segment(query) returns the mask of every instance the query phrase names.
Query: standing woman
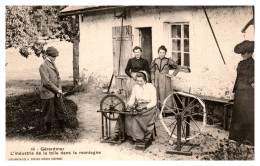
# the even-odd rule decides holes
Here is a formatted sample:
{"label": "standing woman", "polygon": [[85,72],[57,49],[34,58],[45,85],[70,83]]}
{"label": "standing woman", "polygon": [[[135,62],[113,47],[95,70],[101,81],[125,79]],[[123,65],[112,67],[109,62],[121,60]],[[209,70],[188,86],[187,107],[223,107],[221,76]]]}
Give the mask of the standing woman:
{"label": "standing woman", "polygon": [[[159,57],[154,59],[154,60],[151,65],[151,76],[152,82],[156,88],[158,100],[161,102],[163,102],[166,97],[172,92],[171,80],[171,76],[169,74],[169,70],[173,68],[174,69],[176,69],[174,73],[173,72],[173,76],[176,76],[179,71],[178,64],[171,59],[165,57],[167,50],[165,46],[163,45],[159,47],[158,50]],[[172,100],[168,100],[166,104],[168,107],[172,107],[173,103]],[[160,109],[161,105],[159,102],[159,107]]]}
{"label": "standing woman", "polygon": [[142,50],[139,46],[135,46],[133,49],[133,52],[135,56],[134,58],[129,59],[127,65],[125,69],[125,73],[130,77],[130,80],[128,80],[128,91],[131,92],[133,87],[135,84],[136,77],[136,73],[140,71],[145,71],[148,75],[148,79],[150,75],[150,73],[149,64],[147,60],[146,60],[141,57],[142,51]]}
{"label": "standing woman", "polygon": [[254,145],[254,60],[252,57],[254,50],[254,41],[245,40],[234,48],[234,52],[242,56],[243,60],[238,63],[237,71],[237,75],[235,83],[233,90],[233,93],[235,93],[231,124],[230,128],[229,139],[234,140],[238,142],[247,144]]}

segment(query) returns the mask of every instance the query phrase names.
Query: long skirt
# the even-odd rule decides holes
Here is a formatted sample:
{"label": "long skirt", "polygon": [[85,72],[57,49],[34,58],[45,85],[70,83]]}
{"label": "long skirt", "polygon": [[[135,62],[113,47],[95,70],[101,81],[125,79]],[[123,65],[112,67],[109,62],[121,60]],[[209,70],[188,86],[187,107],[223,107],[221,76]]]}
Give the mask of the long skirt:
{"label": "long skirt", "polygon": [[[131,136],[133,140],[142,140],[146,138],[150,138],[154,128],[155,119],[157,114],[156,113],[156,107],[154,107],[149,110],[147,109],[142,110],[143,114],[141,115],[126,115],[125,118],[124,122],[125,132],[128,136]],[[115,132],[118,133],[119,131],[119,124],[117,121],[115,128]]]}
{"label": "long skirt", "polygon": [[[157,71],[155,74],[155,80],[154,85],[156,89],[157,93],[157,97],[160,102],[164,102],[165,98],[169,96],[172,92],[171,79],[168,77],[167,77],[165,73],[161,73]],[[170,107],[171,109],[173,105],[173,98],[171,97],[167,99],[166,106]],[[161,105],[159,102],[159,107],[161,107]]]}
{"label": "long skirt", "polygon": [[231,124],[230,128],[229,139],[234,140],[241,143],[245,143],[249,141],[251,143],[248,143],[254,145],[254,90],[236,90],[234,98],[234,103],[232,115]]}

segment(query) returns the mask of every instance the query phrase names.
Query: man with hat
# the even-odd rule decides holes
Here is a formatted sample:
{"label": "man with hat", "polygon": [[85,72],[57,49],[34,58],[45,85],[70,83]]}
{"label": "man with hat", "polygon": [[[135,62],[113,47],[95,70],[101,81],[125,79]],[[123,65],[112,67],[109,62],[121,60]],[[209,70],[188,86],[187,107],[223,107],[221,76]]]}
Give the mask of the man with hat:
{"label": "man with hat", "polygon": [[59,98],[62,94],[61,82],[58,70],[55,64],[55,60],[59,53],[56,48],[52,47],[48,47],[46,51],[46,57],[44,61],[41,65],[39,69],[41,79],[40,96],[42,100],[43,108],[44,119],[46,126],[46,132],[50,134],[51,128],[51,126],[56,118],[58,121],[60,131],[64,131],[64,115],[65,115],[60,102]]}
{"label": "man with hat", "polygon": [[242,56],[243,60],[239,62],[237,69],[237,75],[233,90],[234,96],[234,104],[232,113],[232,117],[229,136],[229,139],[234,140],[240,143],[246,143],[244,144],[254,145],[254,60],[252,57],[254,50],[254,41],[245,40],[234,47],[234,52]]}

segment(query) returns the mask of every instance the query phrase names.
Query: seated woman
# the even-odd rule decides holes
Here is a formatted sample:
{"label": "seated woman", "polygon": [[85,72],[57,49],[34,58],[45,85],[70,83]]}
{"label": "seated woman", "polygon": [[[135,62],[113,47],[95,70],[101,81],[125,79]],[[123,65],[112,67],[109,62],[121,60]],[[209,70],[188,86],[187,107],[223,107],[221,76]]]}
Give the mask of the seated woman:
{"label": "seated woman", "polygon": [[[132,137],[132,140],[137,143],[143,142],[144,140],[152,138],[151,137],[151,135],[153,131],[155,121],[156,113],[156,103],[157,105],[156,91],[155,87],[150,83],[147,83],[148,78],[146,72],[142,71],[139,71],[136,75],[136,83],[137,83],[133,88],[131,96],[129,101],[127,104],[127,110],[131,110],[131,109],[137,112],[139,112],[139,114],[135,115],[126,115],[125,118],[124,122],[125,132],[128,136]],[[115,130],[116,135],[115,136],[113,140],[114,141],[118,141],[119,125],[120,124],[116,123]]]}

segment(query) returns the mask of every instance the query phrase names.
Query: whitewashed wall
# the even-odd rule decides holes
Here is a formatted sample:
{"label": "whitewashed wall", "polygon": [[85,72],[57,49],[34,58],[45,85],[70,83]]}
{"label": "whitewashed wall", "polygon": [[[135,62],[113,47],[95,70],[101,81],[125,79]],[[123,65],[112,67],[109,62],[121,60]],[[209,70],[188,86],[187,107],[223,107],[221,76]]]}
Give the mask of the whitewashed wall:
{"label": "whitewashed wall", "polygon": [[111,77],[113,70],[113,58],[112,27],[121,25],[121,20],[113,17],[113,14],[99,14],[92,16],[84,17],[84,22],[80,22],[80,71],[84,71],[84,74],[89,75],[92,73],[101,77]]}
{"label": "whitewashed wall", "polygon": [[[236,55],[233,51],[234,46],[238,43],[246,39],[250,40],[254,40],[254,29],[251,25],[245,34],[240,33],[242,29],[252,17],[252,7],[206,7],[207,12],[219,44],[227,65],[224,65],[204,13],[201,7],[149,7],[145,9],[133,9],[124,21],[124,25],[131,25],[133,29],[133,46],[139,45],[139,33],[138,28],[147,27],[152,27],[152,36],[153,58],[158,57],[157,50],[159,46],[163,44],[170,50],[170,26],[167,22],[189,22],[190,28],[190,63],[191,73],[180,72],[172,81],[175,89],[202,95],[207,96],[212,96],[220,98],[228,98],[231,96],[225,96],[225,91],[231,91],[233,86],[236,74],[236,66],[241,59],[240,55]],[[80,71],[84,71],[87,75],[93,73],[99,77],[109,81],[113,71],[112,27],[121,25],[121,19],[115,18],[113,12],[107,12],[94,15],[84,16],[84,21],[80,23]]]}
{"label": "whitewashed wall", "polygon": [[219,98],[230,98],[230,96],[225,96],[225,91],[229,91],[229,94],[231,94],[236,75],[236,68],[238,63],[241,59],[241,56],[234,53],[234,46],[244,40],[254,40],[254,30],[252,25],[245,34],[240,33],[242,29],[253,16],[252,7],[235,7],[231,8],[225,7],[223,8],[206,8],[208,15],[226,63],[225,66],[223,62],[209,26],[204,13],[203,9],[196,9],[192,11],[191,32],[191,41],[190,45],[191,57],[191,67],[192,73],[180,73],[177,77],[173,79],[173,84],[177,90],[178,89],[196,94],[199,94],[205,96],[211,96]]}

